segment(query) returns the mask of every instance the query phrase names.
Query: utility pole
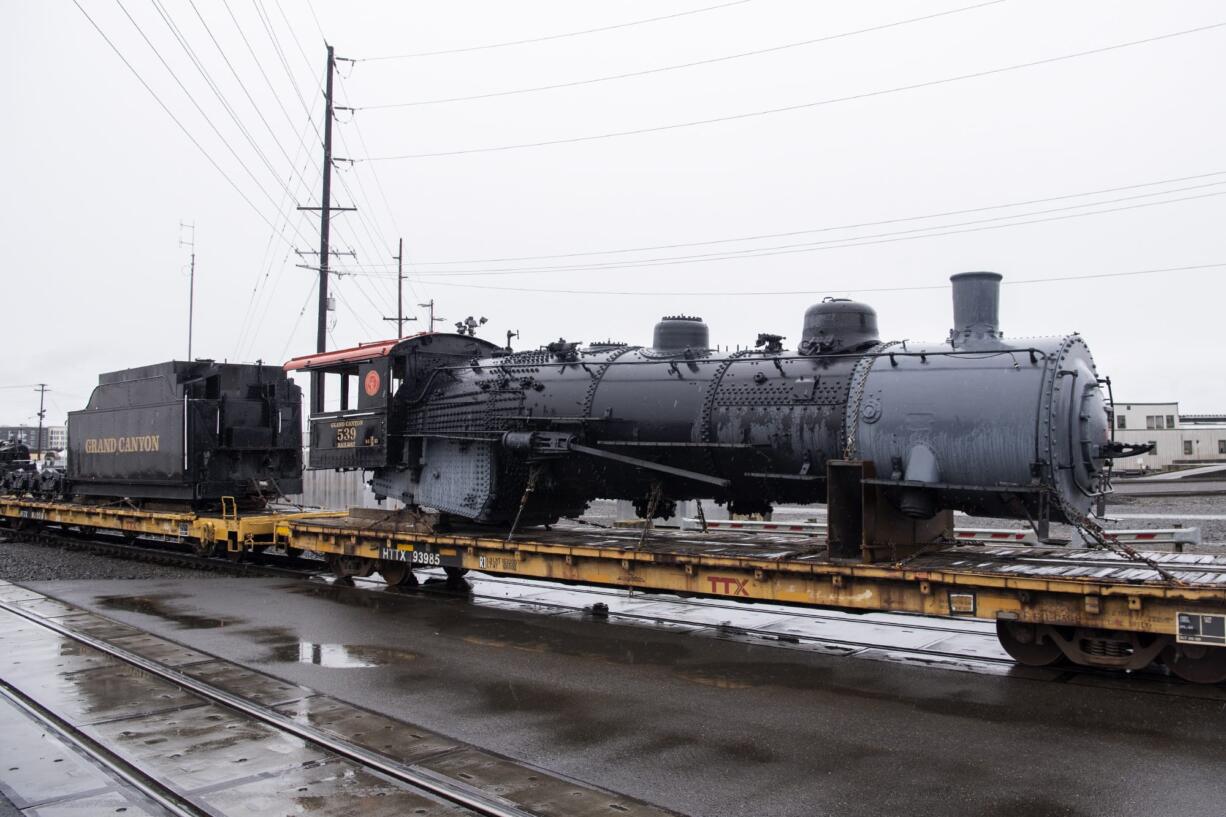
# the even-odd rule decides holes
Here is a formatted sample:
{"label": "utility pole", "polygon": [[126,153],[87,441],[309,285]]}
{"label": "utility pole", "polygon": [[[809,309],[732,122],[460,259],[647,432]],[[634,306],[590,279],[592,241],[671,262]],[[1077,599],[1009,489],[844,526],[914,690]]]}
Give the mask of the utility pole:
{"label": "utility pole", "polygon": [[[330,256],[330,230],[333,104],[333,78],[335,63],[333,46],[327,45],[327,54],[323,148],[320,239],[317,328],[317,352],[321,353],[326,350],[326,318],[328,298],[328,276]],[[312,373],[313,412],[324,412],[325,386],[323,373]]]}
{"label": "utility pole", "polygon": [[396,318],[383,317],[383,320],[390,321],[394,320],[397,324],[397,338],[404,338],[403,324],[408,321],[416,321],[417,317],[409,318],[404,317],[403,304],[403,289],[405,278],[403,271],[403,238],[400,238],[398,244],[398,254],[393,258],[398,262],[397,304],[397,314]]}
{"label": "utility pole", "polygon": [[[179,244],[181,248],[186,246],[191,248],[189,271],[189,311],[187,357],[188,362],[192,360],[193,318],[194,314],[194,280],[195,258],[194,246],[195,242],[195,223],[187,224],[181,221]],[[191,229],[191,238],[185,241],[182,237],[183,229]]]}
{"label": "utility pole", "polygon": [[38,429],[35,441],[35,447],[41,455],[44,447],[42,444],[43,422],[46,413],[44,406],[45,394],[47,390],[47,384],[43,383],[38,383],[37,388],[40,394],[40,403],[37,415],[38,419]]}
{"label": "utility pole", "polygon": [[426,303],[420,303],[418,307],[428,308],[429,312],[429,316],[428,331],[433,332],[436,323],[446,321],[446,318],[442,317],[435,317],[435,301],[432,299]]}
{"label": "utility pole", "polygon": [[[332,147],[332,128],[334,116],[333,95],[333,79],[336,60],[333,46],[327,45],[323,142],[323,156],[321,202],[319,208],[299,206],[299,210],[320,210],[320,234],[317,333],[317,353],[326,351],[327,330],[328,294],[330,251],[330,217],[333,210],[355,210],[355,207],[333,207],[331,203],[331,176],[333,164]],[[325,389],[322,372],[312,372],[311,389],[311,412],[318,413],[324,410]]]}

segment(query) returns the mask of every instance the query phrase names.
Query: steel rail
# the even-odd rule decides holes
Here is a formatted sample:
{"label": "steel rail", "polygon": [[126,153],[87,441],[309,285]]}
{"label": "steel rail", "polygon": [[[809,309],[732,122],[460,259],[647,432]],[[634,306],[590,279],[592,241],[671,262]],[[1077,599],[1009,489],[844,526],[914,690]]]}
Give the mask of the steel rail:
{"label": "steel rail", "polygon": [[538,817],[511,804],[489,795],[474,787],[429,770],[403,764],[312,727],[301,724],[289,717],[122,648],[41,617],[9,602],[0,601],[0,609],[28,620],[60,635],[78,642],[191,692],[207,700],[221,705],[320,747],[332,753],[487,817]]}
{"label": "steel rail", "polygon": [[7,681],[0,680],[0,697],[58,739],[70,744],[103,768],[112,778],[123,782],[174,817],[209,817],[210,813],[198,807],[167,785],[147,774],[112,751],[80,729],[37,702]]}

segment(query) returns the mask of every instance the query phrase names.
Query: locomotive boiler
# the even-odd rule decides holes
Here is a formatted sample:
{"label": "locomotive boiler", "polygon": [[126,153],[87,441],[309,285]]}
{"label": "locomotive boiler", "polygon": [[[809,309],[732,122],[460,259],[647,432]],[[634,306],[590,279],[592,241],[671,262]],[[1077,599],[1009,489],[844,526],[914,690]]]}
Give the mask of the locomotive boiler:
{"label": "locomotive boiler", "polygon": [[1047,522],[1078,522],[1109,485],[1110,460],[1124,451],[1112,441],[1106,396],[1088,348],[1079,336],[1007,340],[998,322],[1000,274],[972,271],[952,276],[953,329],[943,342],[881,341],[873,308],[850,300],[828,299],[807,309],[797,348],[785,352],[780,335],[761,334],[754,349],[727,354],[711,347],[707,325],[693,316],[667,316],[656,325],[651,346],[557,342],[533,351],[512,352],[470,335],[433,333],[291,360],[285,367],[341,377],[342,408],[311,417],[311,468],[368,468],[374,493],[483,525],[547,524],[580,514],[596,498],[632,500],[642,518],[669,517],[677,500],[711,498],[737,513],[767,512],[773,504],[825,503],[831,464],[863,463],[861,475],[903,519],[926,520],[946,510]]}

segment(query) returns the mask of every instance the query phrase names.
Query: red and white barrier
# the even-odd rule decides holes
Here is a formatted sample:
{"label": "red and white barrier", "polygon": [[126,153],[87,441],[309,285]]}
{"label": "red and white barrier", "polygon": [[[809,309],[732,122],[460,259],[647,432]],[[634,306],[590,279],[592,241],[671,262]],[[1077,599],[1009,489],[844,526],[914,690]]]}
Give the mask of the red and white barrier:
{"label": "red and white barrier", "polygon": [[[812,522],[785,523],[779,522],[748,520],[707,520],[706,525],[709,530],[738,530],[789,533],[802,533],[812,535],[824,532],[827,527],[826,523]],[[696,518],[684,518],[685,527],[701,527],[701,521]]]}
{"label": "red and white barrier", "polygon": [[1019,544],[1038,545],[1038,538],[1034,531],[1029,529],[977,529],[957,528],[954,533],[955,539],[960,542],[971,543],[998,544]]}
{"label": "red and white barrier", "polygon": [[1190,527],[1186,528],[1124,530],[1113,530],[1105,532],[1105,537],[1108,541],[1131,545],[1138,544],[1143,546],[1163,544],[1198,545],[1202,544],[1201,531],[1199,527]]}

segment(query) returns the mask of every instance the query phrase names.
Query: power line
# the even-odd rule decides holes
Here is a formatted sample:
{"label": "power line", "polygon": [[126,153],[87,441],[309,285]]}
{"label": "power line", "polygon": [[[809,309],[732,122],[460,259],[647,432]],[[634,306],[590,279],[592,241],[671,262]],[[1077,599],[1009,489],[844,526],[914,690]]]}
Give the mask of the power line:
{"label": "power line", "polygon": [[[833,287],[817,290],[775,290],[715,291],[700,289],[667,292],[655,290],[630,291],[588,290],[548,288],[511,287],[437,282],[438,286],[506,292],[608,296],[674,297],[690,296],[724,297],[821,295],[833,292],[852,294],[890,293],[948,289],[949,284],[847,289]],[[1003,280],[1004,285],[1018,285],[1078,281],[1148,275],[1213,269],[1226,267],[1226,261],[1207,264],[1118,272],[1025,279]]]}
{"label": "power line", "polygon": [[[755,248],[724,253],[665,257],[582,265],[540,267],[498,268],[444,272],[416,271],[416,276],[431,276],[431,283],[439,283],[438,278],[560,272],[599,271],[745,259],[866,246],[998,229],[1086,217],[1225,195],[1226,190],[1153,202],[1147,202],[1119,207],[982,226],[984,222],[1015,219],[1072,209],[1066,207],[1000,217],[900,231],[793,245]],[[1133,199],[1138,197],[1124,197],[1115,200],[1089,203],[1072,207],[1088,207]],[[345,274],[388,276],[390,272],[347,272]],[[1172,190],[1148,195],[1163,195],[1178,191]],[[947,229],[952,227],[963,227],[967,229]]]}
{"label": "power line", "polygon": [[[207,69],[160,0],[153,0],[153,6],[200,74],[209,88],[217,98],[222,107],[268,171],[288,196],[290,192],[288,184],[282,183],[279,175],[267,155],[238,115]],[[293,161],[274,135],[274,141],[293,170]]]}
{"label": "power line", "polygon": [[[233,11],[228,0],[222,0],[229,15],[263,79],[278,106],[286,120],[297,133],[297,128],[293,119],[288,112],[281,100],[281,96],[276,89],[243,28]],[[315,128],[316,134],[322,142],[322,135],[317,127]]]}
{"label": "power line", "polygon": [[1226,174],[1224,170],[1134,184],[1025,200],[881,220],[771,233],[767,233],[720,239],[651,245],[595,251],[586,251],[541,255],[417,262],[416,267],[543,260],[621,254],[714,245],[747,241],[791,237],[801,235],[874,227],[959,215],[1040,204],[1109,193],[1120,192],[1148,187],[1203,179]]}
{"label": "power line", "polygon": [[[266,199],[275,206],[279,206],[277,202],[256,177],[250,168],[242,159],[234,148],[221,132],[180,78],[129,12],[120,0],[115,1],[123,13],[169,74],[213,132],[243,169]],[[295,228],[295,232],[302,238],[302,233]]]}
{"label": "power line", "polygon": [[386,161],[445,157],[579,143],[653,133],[753,118],[865,99],[926,88],[1025,69],[1160,41],[1219,28],[1226,26],[1226,21],[1118,44],[981,71],[839,97],[704,119],[581,136],[522,143],[446,151],[402,154],[367,158],[363,161]]}
{"label": "power line", "polygon": [[677,70],[692,68],[798,48],[935,19],[1003,3],[1007,0],[988,0],[976,4],[845,32],[759,49],[690,62],[579,80],[532,87],[452,97],[362,106],[355,109],[360,111],[389,109],[478,100],[529,93],[548,91],[645,76]]}
{"label": "power line", "polygon": [[[272,245],[271,235],[258,269],[264,271],[257,277],[252,289],[252,294],[236,342],[235,357],[240,358],[245,343],[249,357],[264,327],[267,315],[290,260],[289,255],[293,248],[287,248],[270,288],[268,282],[275,260],[275,255],[269,255]],[[289,203],[297,200],[317,184],[323,169],[316,164],[313,180],[308,181],[306,175],[312,163],[309,155],[303,155],[306,144],[306,134],[314,124],[312,116],[307,119],[296,153],[296,157],[303,156],[303,166],[292,195],[288,196],[279,221],[288,222],[295,212],[299,218],[305,218],[305,212],[290,209]],[[253,320],[260,309],[260,300],[263,295],[263,308],[258,321]]]}
{"label": "power line", "polygon": [[733,0],[733,1],[671,14],[582,30],[511,41],[506,41],[452,49],[378,56],[363,59],[364,62],[395,60],[463,53],[537,43],[566,38],[587,35],[669,20],[709,12],[747,3],[751,0]]}
{"label": "power line", "polygon": [[298,317],[292,327],[288,336],[282,352],[280,356],[283,360],[285,358],[296,334],[306,310],[315,294],[316,282],[312,281],[312,284],[308,291],[307,296],[300,310]]}
{"label": "power line", "polygon": [[[262,108],[255,100],[247,86],[246,82],[237,71],[223,47],[214,35],[208,23],[199,10],[194,0],[188,0],[190,6],[219,53],[253,109],[285,159],[290,165],[291,172],[295,172],[297,154],[292,159],[281,141],[276,132],[263,114]],[[299,150],[305,140],[299,138]]]}
{"label": "power line", "polygon": [[[338,172],[337,179],[354,204],[362,204],[356,211],[357,219],[375,247],[374,257],[381,257],[384,253],[378,248],[390,246],[385,237],[380,242],[371,231],[371,221],[364,211],[371,208],[369,196],[367,196],[359,178],[358,185],[362,195],[360,200],[354,194],[343,175]],[[280,3],[276,2],[282,20],[304,63],[310,68],[310,60],[292,24],[281,8]],[[287,59],[277,40],[278,51],[282,57],[282,64],[293,82],[293,76]],[[264,10],[267,21],[267,29],[271,37],[275,37],[275,29],[271,16]],[[345,150],[349,152],[342,129],[337,128],[335,132]],[[355,285],[367,300],[372,301],[361,283],[355,280]],[[384,291],[381,296],[389,299],[389,304],[394,298],[394,294]],[[355,230],[353,234],[359,243],[363,243],[360,234]],[[375,231],[382,235],[382,231],[375,221]],[[333,164],[339,171],[340,167],[339,161],[334,159]],[[383,311],[376,306],[376,314],[381,315]],[[261,0],[255,0],[258,6],[263,9]],[[339,121],[334,117],[333,122],[339,125]],[[368,245],[366,251],[371,251]]]}
{"label": "power line", "polygon": [[[107,44],[139,82],[210,164],[265,223],[274,230],[278,229],[275,225],[213,158],[192,133],[178,118],[152,88],[90,15],[85,10],[78,0],[73,0],[74,4]],[[277,235],[291,247],[294,243],[281,232]],[[261,191],[268,195],[261,186]]]}

